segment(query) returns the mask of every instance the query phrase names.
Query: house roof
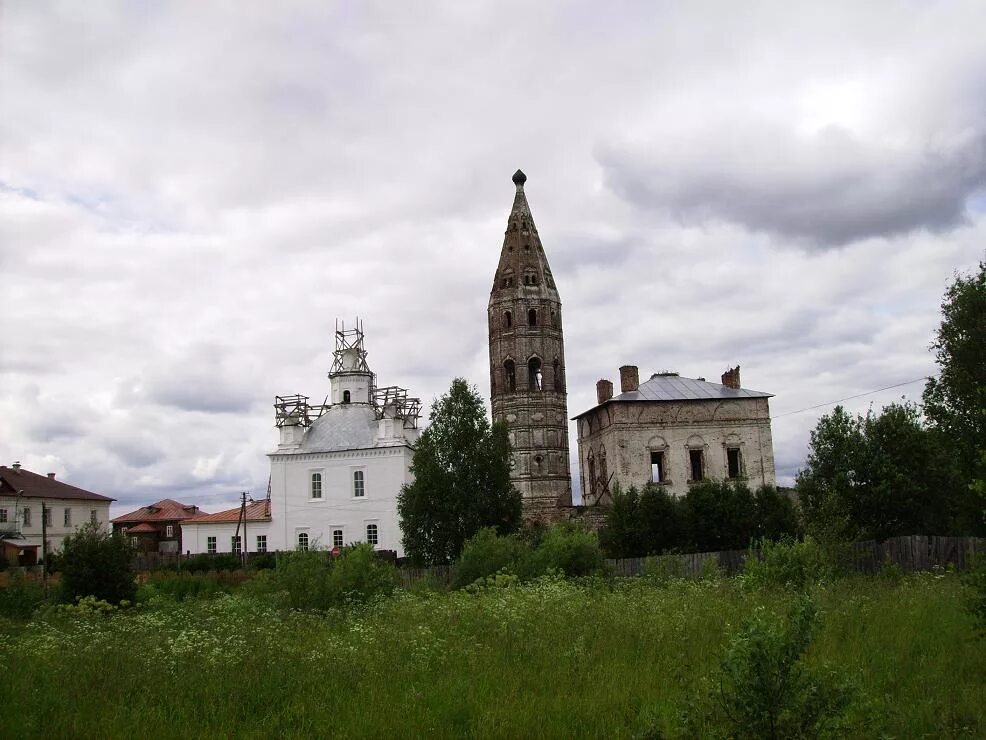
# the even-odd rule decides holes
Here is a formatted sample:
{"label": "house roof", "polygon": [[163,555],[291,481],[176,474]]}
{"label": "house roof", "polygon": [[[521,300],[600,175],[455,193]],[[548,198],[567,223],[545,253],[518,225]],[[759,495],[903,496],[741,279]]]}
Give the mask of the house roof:
{"label": "house roof", "polygon": [[17,496],[23,490],[23,497],[31,498],[85,500],[111,502],[115,499],[68,484],[46,475],[41,475],[19,467],[0,466],[0,491],[5,495]]}
{"label": "house roof", "polygon": [[[241,507],[236,508],[212,514],[202,514],[186,521],[189,524],[202,524],[235,522],[240,521]],[[270,521],[271,517],[270,501],[265,499],[260,501],[252,502],[246,506],[246,521]]]}
{"label": "house roof", "polygon": [[179,521],[184,520],[203,514],[197,506],[184,504],[171,499],[165,499],[112,519],[112,523]]}
{"label": "house roof", "polygon": [[156,533],[160,531],[149,523],[143,522],[127,529],[127,534]]}
{"label": "house roof", "polygon": [[577,419],[606,404],[630,402],[672,402],[706,400],[719,400],[753,398],[769,398],[774,394],[740,388],[732,388],[721,384],[669,374],[653,374],[649,380],[639,385],[638,390],[624,392],[573,417]]}
{"label": "house roof", "polygon": [[0,535],[0,544],[5,544],[22,549],[29,548],[37,549],[39,545],[24,539],[15,537]]}

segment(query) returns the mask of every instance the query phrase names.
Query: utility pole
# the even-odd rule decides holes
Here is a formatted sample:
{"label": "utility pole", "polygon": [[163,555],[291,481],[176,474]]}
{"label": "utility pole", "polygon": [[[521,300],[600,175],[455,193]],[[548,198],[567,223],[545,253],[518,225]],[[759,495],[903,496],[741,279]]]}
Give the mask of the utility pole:
{"label": "utility pole", "polygon": [[[244,568],[246,565],[245,549],[246,527],[246,510],[245,512],[247,492],[241,492],[241,506],[238,518],[236,532],[234,536],[234,540],[239,542],[241,547],[240,558]],[[240,533],[241,522],[243,529],[243,536],[241,540]]]}
{"label": "utility pole", "polygon": [[47,531],[47,515],[50,510],[42,499],[42,545],[43,565],[42,570],[43,592],[46,599],[48,595],[48,554]]}
{"label": "utility pole", "polygon": [[242,498],[241,507],[243,522],[243,565],[245,569],[248,564],[248,550],[247,527],[246,504],[247,494],[245,491],[241,493]]}

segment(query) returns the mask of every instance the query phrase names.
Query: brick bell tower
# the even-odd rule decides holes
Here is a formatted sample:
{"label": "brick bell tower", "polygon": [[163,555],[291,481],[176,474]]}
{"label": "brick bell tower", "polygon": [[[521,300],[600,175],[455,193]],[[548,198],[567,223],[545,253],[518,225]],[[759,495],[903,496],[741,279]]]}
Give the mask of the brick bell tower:
{"label": "brick bell tower", "polygon": [[519,170],[512,176],[516,191],[488,304],[492,415],[494,422],[505,422],[509,430],[514,453],[511,480],[522,495],[525,520],[554,520],[560,516],[562,508],[571,506],[566,380],[560,299],[524,192],[525,174]]}

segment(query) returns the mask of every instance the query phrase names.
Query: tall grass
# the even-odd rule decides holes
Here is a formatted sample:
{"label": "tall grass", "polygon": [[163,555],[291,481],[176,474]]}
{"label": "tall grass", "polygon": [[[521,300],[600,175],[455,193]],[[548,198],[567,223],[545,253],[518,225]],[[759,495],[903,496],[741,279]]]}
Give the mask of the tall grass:
{"label": "tall grass", "polygon": [[[469,592],[396,594],[366,604],[318,613],[275,609],[242,590],[203,601],[180,602],[160,596],[137,608],[104,615],[63,608],[47,612],[28,623],[0,622],[0,664],[18,668],[4,673],[5,695],[18,698],[4,718],[4,734],[11,737],[130,737],[136,728],[149,737],[353,735],[455,737],[630,737],[644,732],[674,736],[684,732],[680,716],[715,694],[715,681],[730,640],[758,607],[785,614],[800,596],[787,590],[743,589],[736,580],[582,581],[543,578],[528,584]],[[809,664],[836,667],[857,685],[860,697],[847,720],[857,737],[982,736],[986,729],[986,640],[977,640],[958,577],[922,574],[891,581],[860,577],[837,580],[816,588],[812,596],[820,614],[815,640],[806,653]]]}

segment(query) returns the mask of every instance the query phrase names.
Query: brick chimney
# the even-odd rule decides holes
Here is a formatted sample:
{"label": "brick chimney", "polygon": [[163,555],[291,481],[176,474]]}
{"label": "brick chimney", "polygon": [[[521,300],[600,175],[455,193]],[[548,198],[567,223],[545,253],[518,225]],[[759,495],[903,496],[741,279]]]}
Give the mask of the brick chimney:
{"label": "brick chimney", "polygon": [[735,368],[731,368],[722,374],[721,379],[722,386],[735,389],[740,389],[740,367],[738,364]]}
{"label": "brick chimney", "polygon": [[639,390],[639,374],[637,366],[626,365],[620,368],[621,389],[621,393]]}
{"label": "brick chimney", "polygon": [[46,474],[49,479],[54,479],[56,474],[57,473],[52,472],[50,472]]}
{"label": "brick chimney", "polygon": [[596,383],[597,399],[597,403],[601,404],[611,399],[613,395],[613,383],[606,379],[601,379]]}

